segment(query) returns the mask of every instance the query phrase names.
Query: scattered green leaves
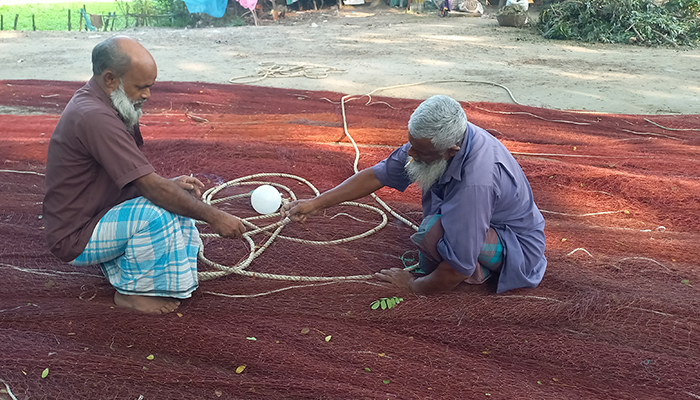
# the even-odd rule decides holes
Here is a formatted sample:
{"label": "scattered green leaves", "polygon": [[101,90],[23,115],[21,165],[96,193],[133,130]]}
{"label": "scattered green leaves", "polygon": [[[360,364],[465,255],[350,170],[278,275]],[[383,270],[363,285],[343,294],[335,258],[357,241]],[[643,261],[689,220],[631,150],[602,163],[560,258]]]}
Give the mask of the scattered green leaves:
{"label": "scattered green leaves", "polygon": [[46,378],[48,376],[49,372],[49,368],[46,368],[42,371],[41,376],[42,378]]}
{"label": "scattered green leaves", "polygon": [[149,360],[153,360],[155,358],[153,354],[151,354],[147,356],[146,359]]}
{"label": "scattered green leaves", "polygon": [[383,380],[384,385],[385,384],[389,384],[390,382],[390,380]]}
{"label": "scattered green leaves", "polygon": [[382,310],[389,309],[393,308],[401,302],[404,298],[396,297],[391,297],[389,298],[381,298],[371,303],[370,306],[373,310],[375,310],[381,307]]}
{"label": "scattered green leaves", "polygon": [[371,372],[371,369],[369,367],[366,367],[364,368],[365,372],[369,372],[367,373]]}

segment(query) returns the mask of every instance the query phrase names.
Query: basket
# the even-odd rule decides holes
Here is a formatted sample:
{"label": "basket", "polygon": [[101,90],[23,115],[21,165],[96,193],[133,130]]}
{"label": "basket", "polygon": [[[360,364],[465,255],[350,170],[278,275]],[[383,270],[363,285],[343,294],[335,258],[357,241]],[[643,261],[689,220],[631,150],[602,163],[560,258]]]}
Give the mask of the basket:
{"label": "basket", "polygon": [[523,14],[510,14],[508,15],[497,15],[497,20],[500,26],[523,27],[527,21],[527,15]]}

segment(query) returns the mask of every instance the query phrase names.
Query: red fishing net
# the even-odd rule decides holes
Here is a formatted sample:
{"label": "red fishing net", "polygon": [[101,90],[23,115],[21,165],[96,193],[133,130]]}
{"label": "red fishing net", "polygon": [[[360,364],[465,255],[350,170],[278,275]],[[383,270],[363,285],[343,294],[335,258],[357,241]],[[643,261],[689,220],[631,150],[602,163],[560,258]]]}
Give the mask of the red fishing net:
{"label": "red fishing net", "polygon": [[[54,259],[45,246],[41,217],[43,177],[44,168],[48,141],[63,108],[81,82],[0,81],[0,316],[0,398],[26,399],[421,399],[643,399],[700,398],[700,273],[697,262],[700,251],[700,116],[646,116],[575,113],[496,103],[463,103],[469,119],[498,137],[517,157],[531,183],[536,200],[546,219],[548,269],[540,287],[495,294],[495,284],[461,287],[455,292],[427,296],[403,293],[372,280],[317,282],[271,280],[234,274],[201,283],[200,289],[173,314],[151,317],[112,307],[113,290],[96,267],[74,267]],[[211,187],[252,173],[275,172],[301,176],[323,192],[351,176],[355,152],[343,136],[340,94],[244,86],[162,82],[155,86],[142,121],[146,155],[163,177],[192,174]],[[386,227],[365,238],[337,245],[309,245],[278,237],[245,270],[296,277],[364,275],[410,262],[412,228],[390,216]],[[348,130],[360,147],[360,168],[371,166],[406,140],[406,123],[418,100],[367,97],[347,103]],[[377,212],[352,206],[334,207],[303,225],[287,224],[280,235],[316,241],[341,239],[366,232],[382,222]],[[207,238],[205,256],[229,267],[247,258],[250,250],[247,242]],[[413,186],[404,194],[382,188],[378,195],[413,223],[420,223],[420,194]],[[255,215],[245,197],[217,204],[243,218]],[[289,187],[300,198],[313,196],[310,188],[292,179],[268,178]],[[371,309],[372,301],[399,295],[404,300],[392,309]],[[219,197],[249,192],[254,186],[224,188]],[[263,233],[253,239],[258,247],[268,238]],[[277,220],[253,221],[261,227]],[[377,206],[369,197],[360,201]]]}

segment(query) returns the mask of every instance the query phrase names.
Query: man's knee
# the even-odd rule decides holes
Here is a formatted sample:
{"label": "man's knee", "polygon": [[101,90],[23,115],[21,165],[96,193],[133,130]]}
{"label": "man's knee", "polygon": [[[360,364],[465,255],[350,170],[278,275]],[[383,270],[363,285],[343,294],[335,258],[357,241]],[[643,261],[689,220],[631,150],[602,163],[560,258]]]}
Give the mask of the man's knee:
{"label": "man's knee", "polygon": [[135,217],[148,222],[150,228],[166,226],[178,222],[178,215],[175,214],[156,205],[149,200],[143,197],[138,200],[142,202],[142,206],[140,210],[141,217],[137,216]]}
{"label": "man's knee", "polygon": [[488,230],[485,241],[478,257],[478,263],[485,268],[494,272],[499,272],[502,267],[504,259],[504,247],[496,231],[492,227]]}

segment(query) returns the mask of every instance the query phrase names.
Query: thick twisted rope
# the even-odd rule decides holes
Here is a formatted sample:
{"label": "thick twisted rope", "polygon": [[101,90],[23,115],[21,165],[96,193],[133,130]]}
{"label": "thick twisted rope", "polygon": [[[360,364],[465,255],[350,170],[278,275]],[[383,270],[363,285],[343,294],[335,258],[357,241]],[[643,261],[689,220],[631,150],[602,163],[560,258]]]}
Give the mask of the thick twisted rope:
{"label": "thick twisted rope", "polygon": [[[362,280],[371,279],[372,275],[337,276],[330,277],[316,276],[297,276],[256,272],[245,269],[270,246],[276,238],[309,245],[334,245],[346,243],[366,237],[382,229],[388,222],[386,214],[378,208],[365,204],[353,202],[344,202],[339,205],[354,206],[376,212],[382,217],[382,221],[375,227],[360,234],[345,238],[325,241],[308,240],[280,235],[280,233],[286,224],[290,222],[288,217],[261,228],[250,221],[281,216],[278,212],[270,214],[241,219],[245,225],[253,230],[245,233],[243,237],[248,243],[250,250],[247,258],[232,266],[227,266],[213,261],[207,258],[204,253],[204,246],[201,247],[197,258],[217,271],[202,271],[198,273],[199,280],[210,280],[234,273],[245,276],[279,280],[298,281],[309,281]],[[294,192],[286,186],[275,182],[259,181],[254,179],[269,177],[280,177],[297,180],[310,188],[316,196],[321,193],[309,181],[295,175],[280,173],[260,173],[232,180],[207,190],[203,195],[203,201],[210,205],[233,199],[251,197],[250,192],[222,198],[214,198],[216,194],[226,188],[234,186],[269,184],[285,190],[292,200],[298,199]],[[262,245],[257,246],[251,237],[261,233],[268,233],[274,230]],[[220,236],[216,234],[210,234],[204,233],[199,236],[206,238],[215,238]]]}
{"label": "thick twisted rope", "polygon": [[241,76],[230,78],[229,83],[236,83],[242,79],[251,79],[242,83],[251,83],[263,80],[267,78],[279,78],[302,77],[313,79],[322,79],[326,78],[332,73],[342,73],[346,71],[330,67],[324,67],[308,65],[279,64],[272,62],[261,62],[254,75]]}

